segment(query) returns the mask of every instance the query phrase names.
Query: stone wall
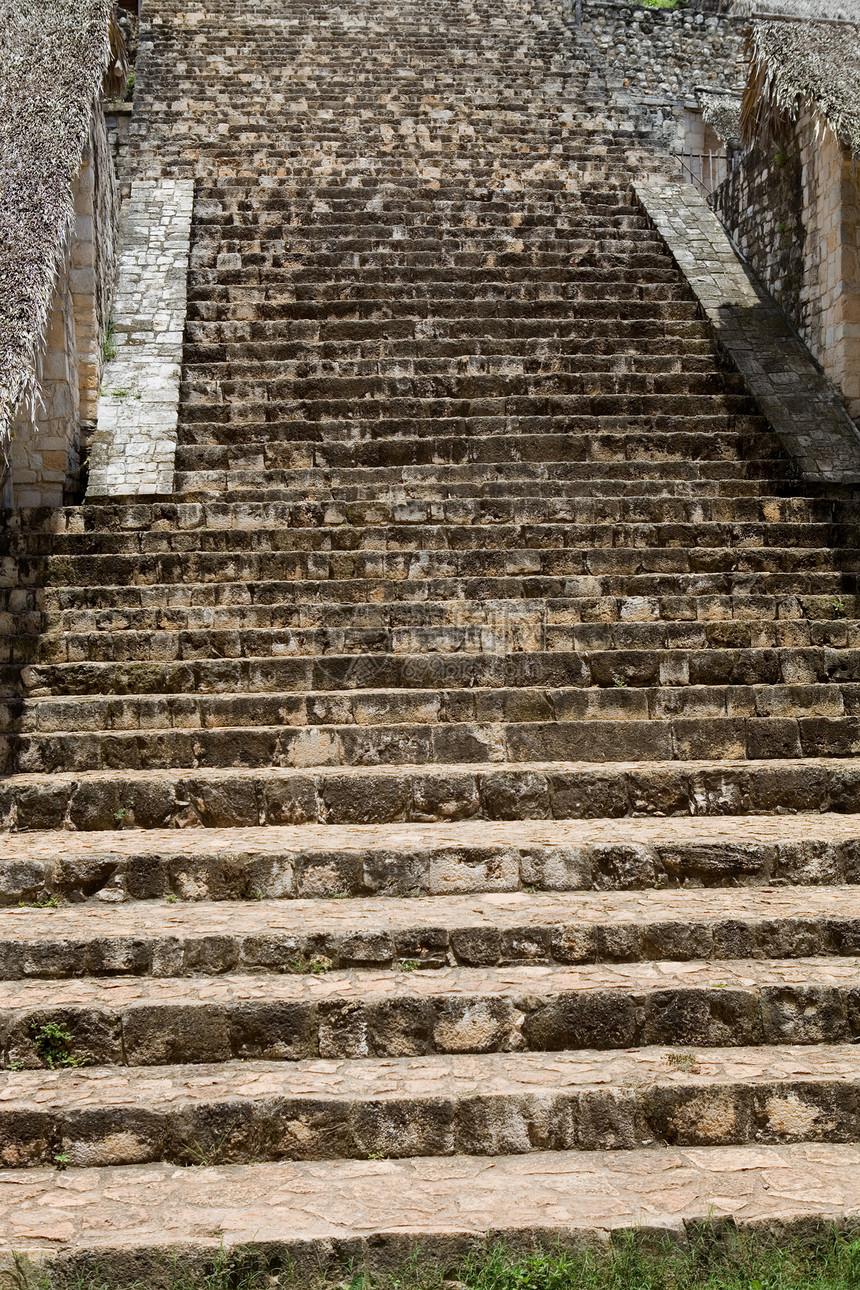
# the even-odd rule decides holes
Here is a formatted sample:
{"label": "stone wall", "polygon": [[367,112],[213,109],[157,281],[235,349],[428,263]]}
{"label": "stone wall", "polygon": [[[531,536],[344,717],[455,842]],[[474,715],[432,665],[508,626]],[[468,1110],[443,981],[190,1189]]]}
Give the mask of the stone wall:
{"label": "stone wall", "polygon": [[97,111],[74,187],[74,225],[59,266],[43,346],[37,357],[37,393],[33,405],[19,408],[13,423],[9,473],[4,502],[15,506],[56,506],[79,491],[80,470],[95,426],[102,361],[102,345],[107,331],[115,271],[117,211],[116,188],[104,119]]}
{"label": "stone wall", "polygon": [[781,149],[748,153],[714,195],[714,209],[764,284],[784,308],[809,347],[842,394],[852,418],[860,419],[860,169],[830,131],[818,132],[809,113],[801,116],[791,140]]}
{"label": "stone wall", "polygon": [[766,153],[757,150],[741,158],[727,179],[713,194],[712,205],[744,256],[754,268],[759,278],[802,331],[802,308],[805,232],[802,189],[802,165],[798,148]]}
{"label": "stone wall", "polygon": [[683,109],[697,106],[697,87],[740,89],[745,79],[743,64],[745,21],[720,11],[718,4],[695,3],[677,10],[652,9],[628,0],[583,0],[583,25],[604,65],[610,90],[623,90],[645,109],[658,142],[676,152],[683,147],[687,133]]}

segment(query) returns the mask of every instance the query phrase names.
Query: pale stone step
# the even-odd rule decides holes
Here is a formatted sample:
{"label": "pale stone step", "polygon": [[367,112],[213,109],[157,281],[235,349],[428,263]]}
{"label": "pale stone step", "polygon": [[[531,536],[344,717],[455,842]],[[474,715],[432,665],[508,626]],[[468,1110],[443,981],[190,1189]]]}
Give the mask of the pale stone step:
{"label": "pale stone step", "polygon": [[90,977],[68,980],[20,980],[6,983],[3,999],[3,1065],[37,1067],[45,1063],[40,1038],[44,1025],[64,1025],[69,1029],[68,1054],[77,1063],[146,1066],[260,1058],[282,1060],[522,1051],[555,1051],[579,1048],[619,1049],[664,1044],[707,1047],[836,1043],[860,1040],[860,1017],[856,1005],[860,981],[860,959],[835,956],[772,960],[661,961],[568,966],[514,965],[492,968],[458,967],[403,971],[370,968],[295,975],[239,973],[184,978]]}
{"label": "pale stone step", "polygon": [[686,762],[524,762],[517,765],[482,763],[283,769],[106,770],[95,772],[13,775],[0,782],[0,825],[14,831],[70,828],[85,831],[118,830],[132,824],[140,828],[252,826],[263,824],[380,824],[478,818],[491,820],[595,818],[642,815],[761,815],[830,812],[856,814],[860,809],[860,765],[855,758],[787,758],[770,761],[691,760]]}
{"label": "pale stone step", "polygon": [[[809,955],[847,957],[860,955],[860,889],[856,886],[822,885],[815,887],[773,887],[544,894],[521,892],[415,898],[391,897],[238,902],[197,902],[167,906],[151,901],[41,909],[22,907],[0,911],[0,980],[110,975],[182,977],[231,971],[297,974],[366,967],[412,970],[460,966],[506,966],[512,964],[583,964],[632,961],[791,958]],[[615,856],[624,862],[624,848],[618,847]]]}
{"label": "pale stone step", "polygon": [[776,886],[799,884],[813,901],[815,886],[860,882],[860,816],[852,814],[631,817],[617,819],[473,821],[363,825],[273,825],[262,828],[141,829],[123,812],[110,832],[40,832],[0,835],[0,898],[5,905],[34,904],[53,897],[78,903],[95,898],[114,907],[126,900],[157,900],[169,895],[185,901],[323,898],[328,895],[397,897],[494,892],[622,890]]}
{"label": "pale stone step", "polygon": [[[770,705],[782,715],[732,715],[732,689],[709,692],[678,690],[681,700],[673,705],[671,691],[664,696],[666,713],[635,712],[637,692],[633,689],[620,714],[612,712],[613,689],[576,691],[567,711],[543,720],[443,720],[437,703],[410,703],[408,691],[395,692],[394,703],[403,706],[402,720],[374,721],[373,711],[364,711],[368,723],[290,725],[288,711],[275,726],[243,724],[259,705],[261,720],[272,719],[262,698],[237,723],[211,729],[196,722],[189,728],[182,723],[128,731],[101,728],[47,733],[3,735],[3,768],[7,774],[87,774],[126,768],[130,776],[160,768],[165,774],[232,768],[257,770],[295,768],[310,774],[324,768],[372,774],[380,765],[398,769],[412,777],[425,768],[485,765],[487,772],[504,766],[513,774],[545,757],[561,766],[590,757],[603,763],[694,763],[707,756],[724,758],[730,777],[740,765],[802,757],[855,759],[860,750],[860,716],[843,710],[852,706],[837,687],[797,687],[787,702]],[[744,713],[755,709],[748,697],[737,705]],[[517,717],[515,694],[510,714]]]}
{"label": "pale stone step", "polygon": [[100,1277],[156,1276],[173,1254],[190,1270],[221,1249],[265,1252],[269,1266],[290,1266],[293,1277],[319,1275],[320,1266],[344,1275],[357,1264],[389,1269],[407,1263],[415,1246],[429,1263],[446,1266],[486,1239],[532,1249],[535,1241],[563,1247],[606,1232],[640,1229],[679,1236],[727,1217],[743,1227],[771,1224],[782,1230],[805,1219],[836,1223],[860,1207],[860,1146],[853,1144],[794,1144],[653,1149],[609,1153],[559,1152],[497,1157],[414,1158],[403,1161],[277,1163],[181,1169],[163,1164],[124,1168],[34,1169],[24,1177],[18,1170],[0,1172],[0,1240],[40,1263],[99,1267]]}
{"label": "pale stone step", "polygon": [[181,1165],[245,1164],[269,1160],[317,1160],[449,1156],[466,1152],[489,1157],[538,1151],[634,1150],[642,1147],[794,1142],[856,1142],[860,1090],[860,1051],[852,1044],[797,1047],[704,1049],[644,1048],[628,1052],[578,1052],[463,1055],[440,1057],[282,1062],[246,1061],[196,1067],[94,1068],[0,1072],[0,1162],[7,1167],[50,1165],[61,1154],[71,1168],[167,1161]]}

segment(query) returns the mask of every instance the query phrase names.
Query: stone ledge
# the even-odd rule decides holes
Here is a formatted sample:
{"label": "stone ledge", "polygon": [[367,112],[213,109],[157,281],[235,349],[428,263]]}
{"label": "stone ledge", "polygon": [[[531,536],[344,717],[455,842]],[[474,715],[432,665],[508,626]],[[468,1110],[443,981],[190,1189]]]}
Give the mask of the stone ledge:
{"label": "stone ledge", "polygon": [[837,393],[775,303],[755,282],[741,261],[715,215],[692,185],[661,182],[634,184],[636,196],[685,277],[716,334],[717,341],[745,379],[749,389],[806,481],[843,484],[860,482],[860,433],[845,411]]}
{"label": "stone ledge", "polygon": [[121,496],[172,492],[174,469],[194,184],[186,180],[135,181],[127,213],[114,307],[116,318],[116,355],[104,368],[98,415],[98,429],[92,444],[88,496]]}

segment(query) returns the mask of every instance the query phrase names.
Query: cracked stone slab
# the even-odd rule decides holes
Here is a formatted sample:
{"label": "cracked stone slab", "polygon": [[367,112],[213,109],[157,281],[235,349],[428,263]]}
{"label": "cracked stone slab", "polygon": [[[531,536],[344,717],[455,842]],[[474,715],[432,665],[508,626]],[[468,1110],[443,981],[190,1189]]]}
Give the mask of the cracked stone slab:
{"label": "cracked stone slab", "polygon": [[762,411],[796,463],[801,477],[811,482],[860,483],[860,433],[845,410],[833,385],[825,376],[778,306],[756,283],[743,264],[714,213],[691,184],[658,182],[634,184],[637,198],[687,280],[702,309],[713,326],[718,342],[740,371]]}

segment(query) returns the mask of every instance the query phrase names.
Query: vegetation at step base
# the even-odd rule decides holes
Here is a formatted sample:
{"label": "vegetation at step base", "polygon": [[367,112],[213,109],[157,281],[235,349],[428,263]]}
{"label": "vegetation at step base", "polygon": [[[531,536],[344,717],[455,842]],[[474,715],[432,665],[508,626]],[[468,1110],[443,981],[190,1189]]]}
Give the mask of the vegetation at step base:
{"label": "vegetation at step base", "polygon": [[661,9],[674,10],[684,7],[685,0],[636,0],[641,6]]}
{"label": "vegetation at step base", "polygon": [[102,345],[102,357],[105,362],[110,361],[116,358],[117,352],[115,323],[112,317],[108,323]]}
{"label": "vegetation at step base", "polygon": [[729,1219],[697,1224],[682,1242],[643,1231],[616,1232],[608,1243],[535,1244],[523,1233],[532,1248],[524,1252],[497,1243],[488,1249],[478,1243],[470,1253],[441,1262],[418,1245],[410,1262],[378,1272],[335,1264],[297,1266],[273,1249],[221,1248],[208,1255],[199,1251],[169,1258],[137,1250],[126,1277],[106,1275],[85,1255],[86,1262],[58,1263],[45,1269],[17,1254],[4,1282],[12,1290],[860,1290],[860,1229],[849,1231],[811,1219],[738,1231]]}
{"label": "vegetation at step base", "polygon": [[64,1023],[49,1022],[42,1024],[34,1023],[30,1030],[36,1051],[43,1064],[51,1069],[66,1067],[78,1067],[86,1063],[86,1058],[77,1057],[73,1054],[74,1036]]}

